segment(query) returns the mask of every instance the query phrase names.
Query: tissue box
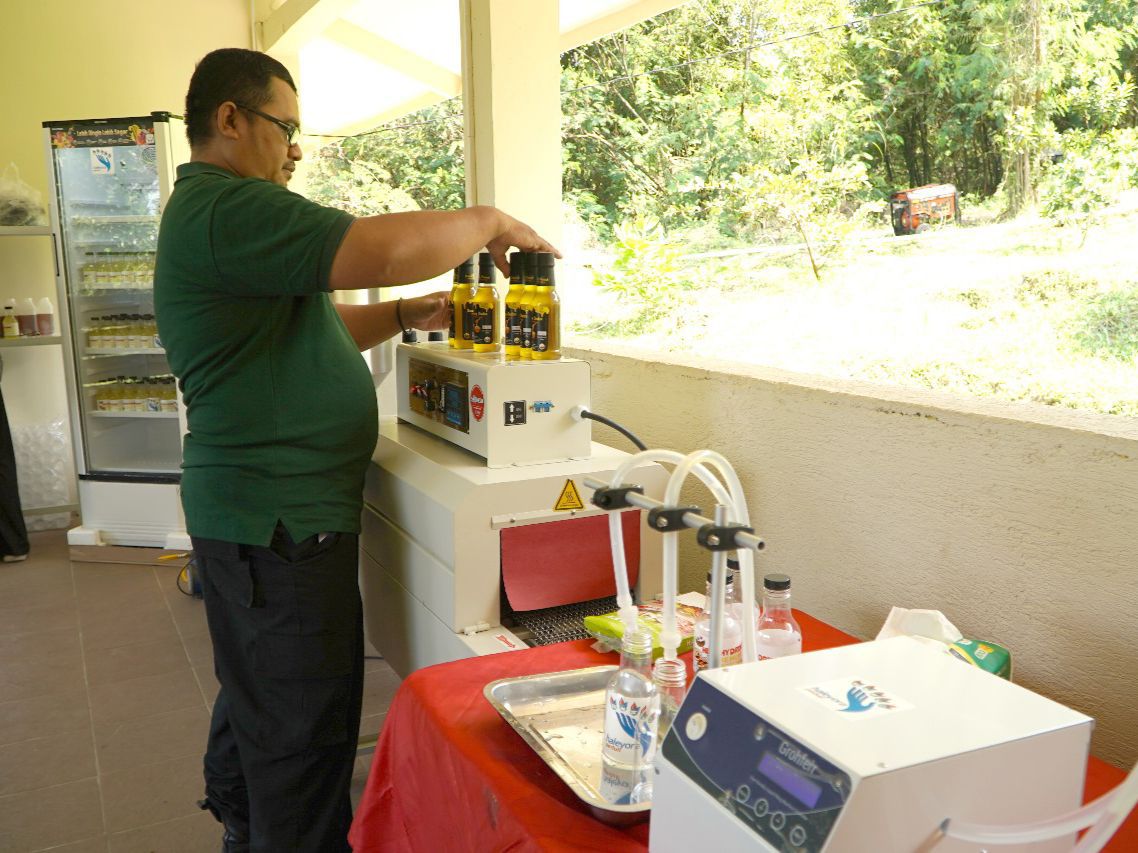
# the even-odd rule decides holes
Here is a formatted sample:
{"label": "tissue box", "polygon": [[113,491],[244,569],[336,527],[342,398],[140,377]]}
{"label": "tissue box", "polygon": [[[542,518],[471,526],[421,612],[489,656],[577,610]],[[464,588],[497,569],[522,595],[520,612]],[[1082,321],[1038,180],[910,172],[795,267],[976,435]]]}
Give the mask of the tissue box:
{"label": "tissue box", "polygon": [[1010,681],[1012,672],[1010,650],[993,642],[963,638],[958,641],[949,645],[947,649],[951,655],[972,664],[985,671]]}
{"label": "tissue box", "polygon": [[[703,596],[696,592],[677,596],[676,605],[676,627],[680,637],[676,653],[683,653],[691,650],[695,623],[702,613]],[[583,621],[586,632],[611,649],[619,650],[624,627],[617,611],[605,614],[585,617]],[[650,632],[653,639],[653,659],[660,657],[663,652],[659,637],[662,626],[662,600],[657,599],[638,606],[638,624]]]}

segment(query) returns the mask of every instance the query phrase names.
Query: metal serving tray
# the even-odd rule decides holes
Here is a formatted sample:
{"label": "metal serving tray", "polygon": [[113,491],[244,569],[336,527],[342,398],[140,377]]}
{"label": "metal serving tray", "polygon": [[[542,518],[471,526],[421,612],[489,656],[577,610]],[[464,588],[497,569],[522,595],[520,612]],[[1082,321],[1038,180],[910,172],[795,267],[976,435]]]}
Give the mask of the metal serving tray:
{"label": "metal serving tray", "polygon": [[649,818],[650,803],[628,803],[628,796],[639,779],[621,778],[606,769],[602,772],[601,749],[603,734],[605,689],[617,666],[606,665],[576,670],[497,680],[484,687],[484,695],[500,714],[587,806],[596,818],[612,825],[629,825]]}

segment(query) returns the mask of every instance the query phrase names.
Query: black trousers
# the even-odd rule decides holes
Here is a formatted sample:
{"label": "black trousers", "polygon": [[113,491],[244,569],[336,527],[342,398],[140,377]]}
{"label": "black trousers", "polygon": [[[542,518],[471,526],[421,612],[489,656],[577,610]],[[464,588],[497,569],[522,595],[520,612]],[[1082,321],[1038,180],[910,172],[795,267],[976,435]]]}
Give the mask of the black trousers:
{"label": "black trousers", "polygon": [[351,821],[350,786],[358,740],[363,680],[362,608],[358,588],[357,535],[333,533],[320,542],[315,536],[296,544],[279,524],[270,547],[260,547],[193,538],[220,688],[214,708],[204,764],[207,800],[233,837],[246,840],[252,853],[337,853],[350,850],[347,839]]}
{"label": "black trousers", "polygon": [[0,390],[0,556],[19,555],[27,554],[29,550],[29,543],[19,495],[16,464],[10,428],[4,404],[2,390]]}

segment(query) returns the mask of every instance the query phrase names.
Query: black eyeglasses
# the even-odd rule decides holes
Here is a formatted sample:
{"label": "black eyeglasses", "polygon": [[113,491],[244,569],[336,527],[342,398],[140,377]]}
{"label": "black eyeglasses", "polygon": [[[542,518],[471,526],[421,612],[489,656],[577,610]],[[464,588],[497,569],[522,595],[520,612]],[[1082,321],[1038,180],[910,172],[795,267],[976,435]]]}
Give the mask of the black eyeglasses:
{"label": "black eyeglasses", "polygon": [[257,109],[244,105],[235,102],[235,105],[239,108],[247,111],[275,124],[282,129],[285,134],[287,143],[290,147],[297,144],[300,133],[300,127],[263,112]]}

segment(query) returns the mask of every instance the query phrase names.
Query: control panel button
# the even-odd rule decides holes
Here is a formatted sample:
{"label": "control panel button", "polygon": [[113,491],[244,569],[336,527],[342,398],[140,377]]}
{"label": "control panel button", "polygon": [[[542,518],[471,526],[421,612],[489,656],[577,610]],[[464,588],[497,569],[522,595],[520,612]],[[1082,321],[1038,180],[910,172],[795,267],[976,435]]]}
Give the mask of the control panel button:
{"label": "control panel button", "polygon": [[781,812],[773,812],[771,815],[771,827],[777,831],[782,829],[785,824],[786,818]]}
{"label": "control panel button", "polygon": [[747,803],[750,798],[750,789],[748,785],[742,784],[736,791],[735,798],[742,803]]}
{"label": "control panel button", "polygon": [[759,798],[753,806],[753,811],[755,812],[756,816],[760,818],[765,816],[769,809],[769,802],[764,798]]}
{"label": "control panel button", "polygon": [[789,832],[789,841],[795,846],[800,846],[806,841],[806,831],[799,825],[794,825]]}
{"label": "control panel button", "polygon": [[690,716],[685,726],[685,732],[689,740],[697,741],[703,737],[707,730],[707,718],[703,713],[697,711]]}

